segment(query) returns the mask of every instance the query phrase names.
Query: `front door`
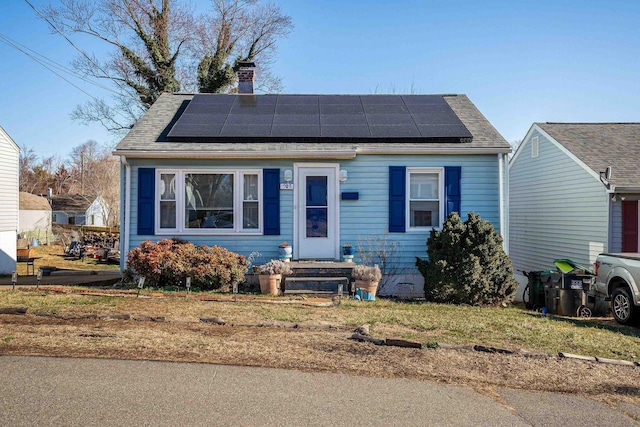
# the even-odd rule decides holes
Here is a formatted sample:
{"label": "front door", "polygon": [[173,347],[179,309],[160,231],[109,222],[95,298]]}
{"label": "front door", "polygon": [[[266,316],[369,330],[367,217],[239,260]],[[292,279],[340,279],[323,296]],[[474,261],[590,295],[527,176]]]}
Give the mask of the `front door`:
{"label": "front door", "polygon": [[622,201],[622,252],[630,252],[634,253],[638,252],[639,228],[638,214],[639,202],[637,201]]}
{"label": "front door", "polygon": [[295,207],[295,232],[294,247],[297,251],[297,259],[338,259],[338,212],[337,185],[338,165],[296,165],[296,196],[294,201]]}

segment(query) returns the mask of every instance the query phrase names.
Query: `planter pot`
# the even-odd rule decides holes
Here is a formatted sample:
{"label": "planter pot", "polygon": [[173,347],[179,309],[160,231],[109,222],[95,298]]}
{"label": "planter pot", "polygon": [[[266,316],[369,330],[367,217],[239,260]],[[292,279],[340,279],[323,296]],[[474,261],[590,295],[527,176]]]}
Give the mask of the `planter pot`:
{"label": "planter pot", "polygon": [[346,262],[353,262],[354,255],[345,255],[347,254],[343,255],[343,261]]}
{"label": "planter pot", "polygon": [[362,300],[375,300],[375,296],[377,291],[378,285],[379,282],[365,281],[357,279],[356,278],[355,283],[356,290],[361,287],[362,291]]}
{"label": "planter pot", "polygon": [[354,255],[355,251],[355,247],[351,246],[352,247],[347,247],[343,246],[343,255],[350,255],[350,256]]}
{"label": "planter pot", "polygon": [[292,254],[292,248],[291,246],[287,246],[285,247],[279,247],[278,250],[279,255],[283,255],[290,258]]}
{"label": "planter pot", "polygon": [[259,277],[261,293],[265,294],[278,295],[279,293],[282,275],[278,274],[279,275],[264,275],[260,274]]}

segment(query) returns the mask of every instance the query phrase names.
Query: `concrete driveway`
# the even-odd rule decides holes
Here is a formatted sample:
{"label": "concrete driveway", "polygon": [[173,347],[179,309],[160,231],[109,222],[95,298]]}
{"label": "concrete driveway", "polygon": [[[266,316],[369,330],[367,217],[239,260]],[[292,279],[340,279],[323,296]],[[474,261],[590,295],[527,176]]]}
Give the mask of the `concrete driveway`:
{"label": "concrete driveway", "polygon": [[13,426],[283,426],[454,426],[464,425],[521,426],[567,426],[578,425],[601,426],[639,426],[627,413],[640,418],[640,408],[628,405],[617,409],[592,401],[571,396],[504,390],[499,391],[502,403],[463,387],[399,379],[384,379],[258,368],[165,362],[0,356],[0,425]]}

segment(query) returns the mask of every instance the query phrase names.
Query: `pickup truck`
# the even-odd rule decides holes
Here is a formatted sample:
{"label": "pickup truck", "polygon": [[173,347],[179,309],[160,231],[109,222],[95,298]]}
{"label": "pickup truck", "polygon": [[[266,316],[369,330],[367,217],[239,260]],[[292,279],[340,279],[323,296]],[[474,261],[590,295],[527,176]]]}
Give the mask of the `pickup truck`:
{"label": "pickup truck", "polygon": [[611,310],[616,321],[621,324],[628,325],[640,325],[640,253],[621,253],[615,254],[603,253],[598,256],[595,263],[596,285],[596,291],[605,294],[611,302]]}

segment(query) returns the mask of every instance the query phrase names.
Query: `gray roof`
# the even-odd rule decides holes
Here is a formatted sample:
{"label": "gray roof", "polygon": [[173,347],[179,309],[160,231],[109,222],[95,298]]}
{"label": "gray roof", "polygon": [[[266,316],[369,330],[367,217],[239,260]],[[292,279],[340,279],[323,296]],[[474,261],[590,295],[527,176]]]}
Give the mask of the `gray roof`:
{"label": "gray roof", "polygon": [[91,205],[96,198],[95,196],[76,194],[65,194],[63,195],[52,196],[51,201],[52,211],[68,212],[85,212]]}
{"label": "gray roof", "polygon": [[[470,142],[456,142],[418,141],[408,138],[397,138],[392,145],[383,138],[372,139],[371,142],[359,140],[350,141],[346,139],[338,142],[334,139],[320,140],[305,143],[303,138],[299,143],[291,138],[283,139],[283,142],[271,139],[266,142],[259,136],[252,138],[244,137],[242,141],[227,142],[222,138],[210,138],[205,142],[189,142],[188,138],[181,140],[179,136],[169,137],[169,133],[193,98],[194,94],[163,94],[159,98],[116,147],[115,154],[133,157],[184,157],[185,153],[195,156],[222,152],[232,157],[235,153],[243,156],[254,152],[257,158],[263,155],[283,155],[288,152],[305,153],[325,153],[329,155],[336,152],[400,152],[412,150],[434,152],[510,152],[510,146],[505,140],[465,95],[440,95],[473,137]],[[402,95],[384,95],[398,98]],[[239,95],[215,95],[233,97]],[[268,95],[255,95],[259,97]]]}
{"label": "gray roof", "polygon": [[47,198],[26,192],[19,192],[19,210],[41,210],[52,211],[51,206],[48,201]]}
{"label": "gray roof", "polygon": [[610,182],[621,190],[625,188],[640,188],[640,169],[637,164],[640,157],[640,123],[534,123],[538,126],[594,171],[598,174],[609,166],[613,169]]}

